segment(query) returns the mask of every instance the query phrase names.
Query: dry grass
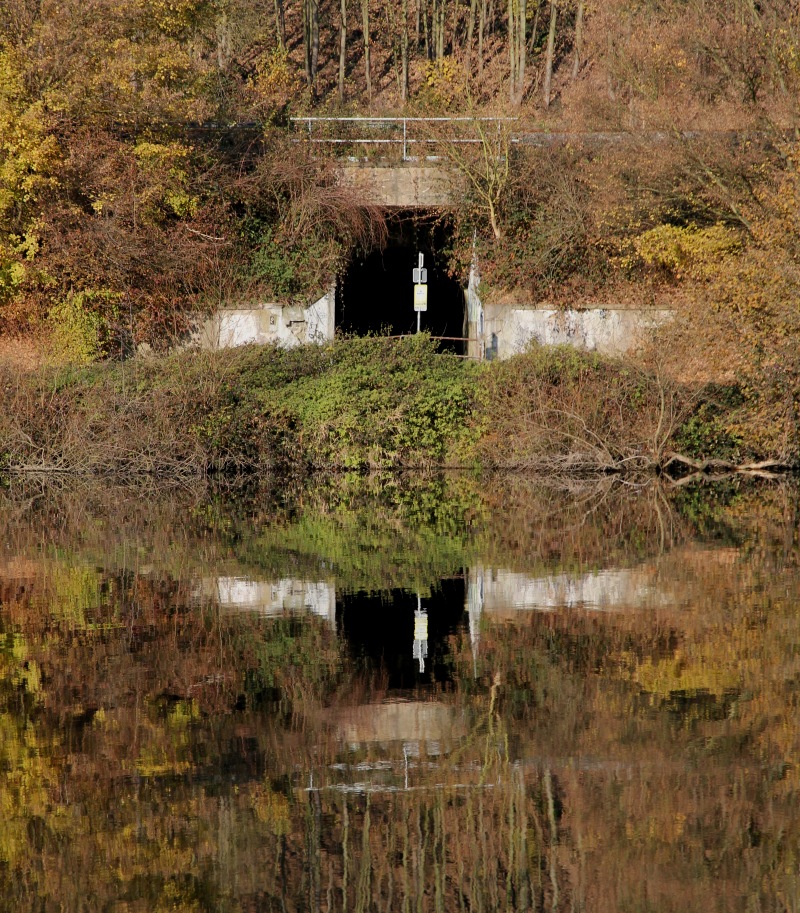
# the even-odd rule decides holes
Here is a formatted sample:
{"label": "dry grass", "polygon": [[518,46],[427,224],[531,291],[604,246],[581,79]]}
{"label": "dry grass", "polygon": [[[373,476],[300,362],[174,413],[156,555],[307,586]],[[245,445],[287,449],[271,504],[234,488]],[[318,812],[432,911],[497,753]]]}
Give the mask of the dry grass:
{"label": "dry grass", "polygon": [[11,372],[29,372],[40,368],[47,362],[46,349],[43,343],[35,337],[29,336],[6,336],[0,335],[0,370]]}

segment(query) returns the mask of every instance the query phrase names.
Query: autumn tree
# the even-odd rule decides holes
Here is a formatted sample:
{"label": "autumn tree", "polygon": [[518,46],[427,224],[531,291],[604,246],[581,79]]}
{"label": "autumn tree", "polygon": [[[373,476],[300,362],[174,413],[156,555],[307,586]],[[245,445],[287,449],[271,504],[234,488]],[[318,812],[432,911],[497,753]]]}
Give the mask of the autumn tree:
{"label": "autumn tree", "polygon": [[495,240],[499,241],[503,236],[501,208],[509,185],[512,120],[485,118],[476,116],[469,122],[468,133],[464,134],[460,126],[438,126],[431,132],[432,140],[459,180],[464,184],[475,211],[487,219]]}

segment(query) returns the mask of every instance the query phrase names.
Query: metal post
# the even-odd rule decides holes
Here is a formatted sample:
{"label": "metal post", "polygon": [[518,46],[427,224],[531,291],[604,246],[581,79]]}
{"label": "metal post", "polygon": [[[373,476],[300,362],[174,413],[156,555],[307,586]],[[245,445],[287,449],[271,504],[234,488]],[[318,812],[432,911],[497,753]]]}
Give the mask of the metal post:
{"label": "metal post", "polygon": [[407,122],[406,118],[403,118],[403,162],[407,161]]}
{"label": "metal post", "polygon": [[421,314],[420,310],[416,312],[417,318],[417,329],[416,331],[418,335],[420,332]]}

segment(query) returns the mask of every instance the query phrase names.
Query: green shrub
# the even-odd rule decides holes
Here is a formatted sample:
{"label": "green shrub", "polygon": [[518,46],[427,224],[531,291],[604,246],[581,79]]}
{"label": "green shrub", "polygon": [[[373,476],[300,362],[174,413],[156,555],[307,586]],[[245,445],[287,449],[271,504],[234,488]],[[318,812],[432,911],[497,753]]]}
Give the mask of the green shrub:
{"label": "green shrub", "polygon": [[108,311],[115,312],[114,304],[120,296],[106,289],[73,292],[52,306],[47,319],[51,335],[51,358],[57,363],[85,365],[103,356],[108,335]]}

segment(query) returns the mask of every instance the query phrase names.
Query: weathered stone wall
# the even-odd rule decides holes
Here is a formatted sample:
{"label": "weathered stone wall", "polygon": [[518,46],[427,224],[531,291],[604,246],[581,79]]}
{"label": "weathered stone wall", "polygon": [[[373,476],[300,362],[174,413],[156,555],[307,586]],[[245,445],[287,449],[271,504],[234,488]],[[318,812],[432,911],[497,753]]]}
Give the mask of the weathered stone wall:
{"label": "weathered stone wall", "polygon": [[338,167],[338,179],[341,185],[352,189],[359,199],[368,204],[400,208],[430,208],[451,205],[455,191],[454,176],[445,166],[434,163],[419,164],[419,163],[384,165],[365,163],[345,163]]}

